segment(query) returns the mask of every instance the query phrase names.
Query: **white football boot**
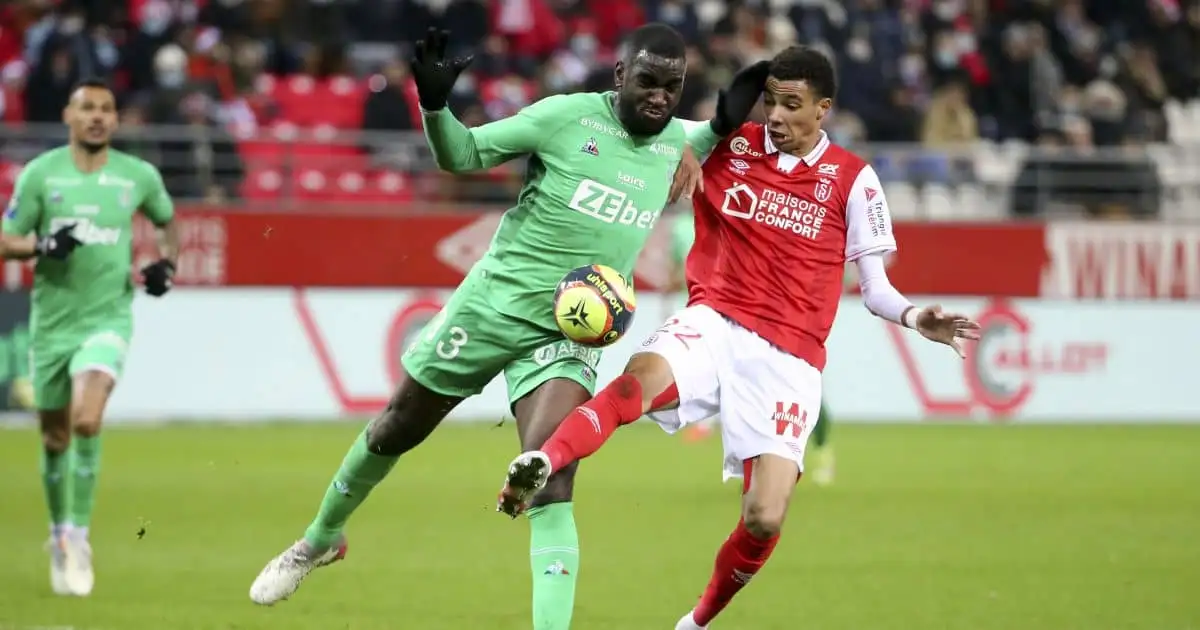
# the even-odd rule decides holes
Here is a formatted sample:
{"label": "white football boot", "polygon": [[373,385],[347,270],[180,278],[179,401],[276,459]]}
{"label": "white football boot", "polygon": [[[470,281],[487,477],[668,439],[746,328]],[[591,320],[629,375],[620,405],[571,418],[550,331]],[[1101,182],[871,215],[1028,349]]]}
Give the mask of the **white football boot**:
{"label": "white football boot", "polygon": [[66,575],[66,583],[72,595],[83,597],[90,595],[94,586],[94,574],[92,562],[92,549],[89,542],[86,531],[72,530],[67,533],[65,537],[67,552]]}
{"label": "white football boot", "polygon": [[693,617],[693,611],[689,611],[684,617],[680,619],[675,627],[675,630],[707,630],[707,626],[701,626],[696,623]]}
{"label": "white football boot", "polygon": [[249,593],[251,600],[260,605],[272,605],[288,598],[297,591],[303,580],[315,569],[344,559],[347,549],[346,539],[343,535],[332,547],[322,551],[315,550],[305,541],[301,539],[270,561],[257,577],[251,586]]}
{"label": "white football boot", "polygon": [[44,547],[50,555],[50,579],[52,591],[57,595],[67,596],[72,594],[67,582],[68,548],[65,534],[52,534]]}
{"label": "white football boot", "polygon": [[545,486],[552,472],[549,457],[541,451],[531,451],[520,454],[510,463],[505,483],[498,497],[497,511],[504,513],[514,518],[524,512],[533,496]]}

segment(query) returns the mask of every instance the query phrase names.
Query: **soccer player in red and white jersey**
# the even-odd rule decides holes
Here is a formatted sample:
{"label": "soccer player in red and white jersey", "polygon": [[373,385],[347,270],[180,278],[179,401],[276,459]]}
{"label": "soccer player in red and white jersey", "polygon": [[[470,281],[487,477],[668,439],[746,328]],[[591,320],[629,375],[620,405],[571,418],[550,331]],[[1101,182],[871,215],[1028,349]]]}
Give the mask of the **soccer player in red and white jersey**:
{"label": "soccer player in red and white jersey", "polygon": [[834,69],[828,59],[810,48],[792,47],[773,58],[764,94],[766,124],[748,123],[718,143],[703,165],[703,193],[695,201],[696,239],[687,262],[689,305],[662,325],[629,361],[623,373],[587,403],[575,409],[540,450],[522,453],[510,466],[498,509],[515,516],[544,484],[550,473],[597,451],[616,429],[647,414],[669,432],[720,413],[725,478],[743,477],[742,518],[718,552],[712,577],[697,606],[679,621],[675,630],[705,629],[766,562],[777,542],[794,487],[802,472],[805,445],[818,417],[828,337],[842,292],[844,263],[856,262],[865,306],[877,316],[917,331],[929,340],[949,345],[962,356],[959,339],[976,339],[978,326],[963,315],[943,313],[939,306],[916,308],[891,285],[885,271],[884,256],[896,250],[887,203],[877,174],[863,159],[830,142],[821,128],[836,90]]}

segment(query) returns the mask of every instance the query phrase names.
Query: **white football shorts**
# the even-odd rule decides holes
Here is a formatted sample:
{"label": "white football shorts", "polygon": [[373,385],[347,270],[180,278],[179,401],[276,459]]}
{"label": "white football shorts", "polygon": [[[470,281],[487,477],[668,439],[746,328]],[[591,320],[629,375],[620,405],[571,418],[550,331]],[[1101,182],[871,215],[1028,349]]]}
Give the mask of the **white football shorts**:
{"label": "white football shorts", "polygon": [[674,374],[679,400],[678,407],[647,414],[668,433],[674,433],[688,425],[719,414],[724,453],[723,480],[743,477],[744,461],[765,454],[772,454],[793,460],[802,473],[806,442],[818,419],[822,385],[821,372],[805,361],[781,350],[753,332],[728,319],[705,305],[687,307],[669,319],[635,351],[656,353],[668,362]]}

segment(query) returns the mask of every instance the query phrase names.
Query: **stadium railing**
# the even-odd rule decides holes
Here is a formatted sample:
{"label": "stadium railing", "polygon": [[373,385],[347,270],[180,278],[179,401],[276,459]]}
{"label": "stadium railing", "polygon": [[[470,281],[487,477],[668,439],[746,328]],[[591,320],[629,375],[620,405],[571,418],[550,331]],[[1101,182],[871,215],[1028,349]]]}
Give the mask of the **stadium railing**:
{"label": "stadium railing", "polygon": [[[368,207],[376,211],[480,211],[502,209],[511,203],[520,187],[523,164],[518,161],[490,172],[465,177],[438,173],[421,133],[388,133],[337,130],[330,127],[303,129],[286,123],[269,128],[225,130],[209,126],[139,126],[122,128],[113,144],[159,166],[169,189],[177,199],[231,207],[247,206],[332,212]],[[851,147],[871,161],[885,184],[893,214],[898,219],[953,220],[1000,220],[1010,218],[1101,216],[1200,221],[1200,145],[1150,145],[1079,150],[984,142],[952,149],[937,149],[916,145],[864,145]],[[66,129],[60,125],[0,126],[0,191],[10,191],[23,164],[41,151],[66,141]]]}

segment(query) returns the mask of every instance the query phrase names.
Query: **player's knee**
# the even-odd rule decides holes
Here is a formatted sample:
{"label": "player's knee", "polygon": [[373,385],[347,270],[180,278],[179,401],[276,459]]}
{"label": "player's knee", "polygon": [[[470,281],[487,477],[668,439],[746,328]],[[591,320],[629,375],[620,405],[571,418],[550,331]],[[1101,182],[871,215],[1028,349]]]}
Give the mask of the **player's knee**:
{"label": "player's knee", "polygon": [[417,446],[427,438],[447,414],[461,399],[438,394],[411,380],[407,380],[400,385],[385,409],[367,428],[367,444],[369,452],[385,456],[399,456]]}
{"label": "player's knee", "polygon": [[403,407],[397,407],[390,405],[367,426],[366,439],[368,450],[372,453],[385,456],[399,456],[415,447],[422,440],[414,440],[411,434],[411,420],[409,415]]}
{"label": "player's knee", "polygon": [[667,360],[659,354],[651,352],[643,352],[633,355],[627,364],[623,373],[634,377],[640,385],[645,410],[654,410],[667,407],[678,399],[673,372]]}
{"label": "player's knee", "polygon": [[70,446],[71,432],[70,418],[65,410],[57,410],[53,411],[40,411],[38,415],[40,432],[45,450],[52,453],[59,453],[65,451]]}
{"label": "player's knee", "polygon": [[54,427],[43,427],[41,432],[42,442],[44,450],[50,453],[60,453],[64,452],[69,448],[71,438],[69,426],[56,426]]}
{"label": "player's knee", "polygon": [[578,463],[574,462],[553,474],[548,481],[546,486],[531,500],[531,507],[539,507],[556,503],[570,502],[573,498],[573,486]]}
{"label": "player's knee", "polygon": [[776,501],[748,499],[745,503],[743,510],[743,518],[746,529],[755,537],[761,539],[769,539],[781,533],[786,514],[786,503]]}
{"label": "player's knee", "polygon": [[93,437],[99,434],[101,429],[101,420],[100,415],[96,414],[91,416],[83,415],[72,421],[72,429],[75,434],[81,437]]}

